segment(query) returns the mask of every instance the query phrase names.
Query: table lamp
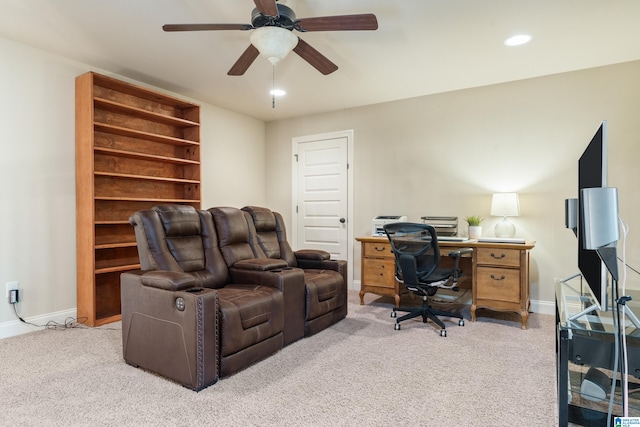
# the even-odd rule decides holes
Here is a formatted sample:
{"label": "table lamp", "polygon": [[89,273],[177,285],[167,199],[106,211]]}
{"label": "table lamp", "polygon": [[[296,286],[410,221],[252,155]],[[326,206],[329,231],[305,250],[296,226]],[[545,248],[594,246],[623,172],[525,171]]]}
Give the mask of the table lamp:
{"label": "table lamp", "polygon": [[520,216],[518,193],[494,193],[492,198],[491,213],[492,216],[501,216],[504,218],[496,225],[494,230],[496,237],[507,237],[511,238],[515,236],[515,225],[510,222],[507,218],[509,216]]}

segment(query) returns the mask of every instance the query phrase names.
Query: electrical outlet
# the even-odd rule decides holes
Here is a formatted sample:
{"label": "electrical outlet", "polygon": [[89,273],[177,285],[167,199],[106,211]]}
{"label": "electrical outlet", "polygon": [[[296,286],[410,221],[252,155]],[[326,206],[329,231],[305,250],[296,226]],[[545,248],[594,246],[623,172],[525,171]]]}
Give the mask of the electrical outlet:
{"label": "electrical outlet", "polygon": [[17,281],[6,282],[6,298],[9,298],[10,296],[10,291],[19,289],[19,282]]}

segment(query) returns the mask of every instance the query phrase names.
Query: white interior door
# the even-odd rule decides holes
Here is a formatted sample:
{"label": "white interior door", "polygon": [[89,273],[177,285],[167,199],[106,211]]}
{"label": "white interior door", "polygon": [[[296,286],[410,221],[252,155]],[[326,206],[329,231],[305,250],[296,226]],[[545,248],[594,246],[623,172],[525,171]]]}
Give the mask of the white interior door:
{"label": "white interior door", "polygon": [[[353,233],[349,224],[351,209],[349,201],[351,175],[349,164],[352,142],[352,130],[335,133],[293,138],[294,165],[293,170],[293,227],[294,235],[292,239],[295,249],[311,248],[324,250],[330,253],[332,259],[343,259],[348,261],[350,271],[352,271],[352,260],[351,260]],[[348,276],[352,279],[352,272]]]}

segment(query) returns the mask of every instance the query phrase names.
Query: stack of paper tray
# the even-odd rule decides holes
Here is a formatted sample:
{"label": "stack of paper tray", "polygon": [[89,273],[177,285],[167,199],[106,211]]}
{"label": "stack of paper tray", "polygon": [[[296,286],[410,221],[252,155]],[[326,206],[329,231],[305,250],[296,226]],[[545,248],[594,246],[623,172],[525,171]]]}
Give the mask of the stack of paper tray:
{"label": "stack of paper tray", "polygon": [[435,229],[438,237],[445,236],[456,236],[458,232],[458,217],[452,216],[423,216],[421,218],[425,224],[432,225]]}

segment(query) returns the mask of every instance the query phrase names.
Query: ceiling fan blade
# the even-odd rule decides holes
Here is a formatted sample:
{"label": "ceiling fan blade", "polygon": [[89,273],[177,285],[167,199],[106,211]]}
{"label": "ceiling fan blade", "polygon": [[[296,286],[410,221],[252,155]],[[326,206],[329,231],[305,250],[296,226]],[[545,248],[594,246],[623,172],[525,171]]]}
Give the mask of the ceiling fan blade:
{"label": "ceiling fan blade", "polygon": [[167,24],[162,27],[165,32],[188,31],[200,31],[223,30],[249,30],[254,28],[251,24]]}
{"label": "ceiling fan blade", "polygon": [[276,0],[253,0],[256,6],[262,15],[273,17],[279,17],[279,13],[277,5]]}
{"label": "ceiling fan blade", "polygon": [[308,31],[338,31],[361,30],[376,30],[378,27],[377,17],[373,14],[358,14],[354,15],[347,15],[331,16],[304,18],[296,21],[296,29],[303,32]]}
{"label": "ceiling fan blade", "polygon": [[299,38],[298,44],[296,46],[293,51],[315,68],[324,75],[327,75],[337,70],[338,66],[336,65],[314,48]]}
{"label": "ceiling fan blade", "polygon": [[228,72],[227,74],[231,76],[239,76],[244,74],[258,56],[260,52],[254,46],[250,44],[248,48],[247,48]]}

